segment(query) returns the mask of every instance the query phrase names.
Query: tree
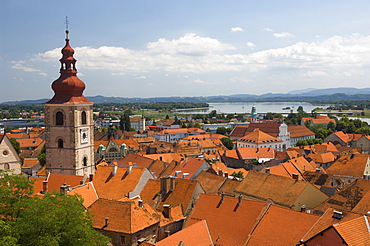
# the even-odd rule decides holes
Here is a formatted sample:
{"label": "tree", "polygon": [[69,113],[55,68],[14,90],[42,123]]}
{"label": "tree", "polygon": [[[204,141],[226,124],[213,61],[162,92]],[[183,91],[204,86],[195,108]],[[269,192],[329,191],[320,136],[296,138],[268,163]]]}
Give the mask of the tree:
{"label": "tree", "polygon": [[11,138],[9,139],[11,143],[19,156],[20,153],[20,143],[17,141],[15,140],[17,139]]}
{"label": "tree", "polygon": [[243,173],[244,172],[241,171],[237,172],[233,172],[231,175],[231,176],[242,179],[244,178]]}
{"label": "tree", "polygon": [[304,111],[302,106],[300,106],[297,108],[297,112]]}
{"label": "tree", "polygon": [[170,119],[169,118],[169,115],[166,115],[166,120]]}
{"label": "tree", "polygon": [[230,150],[232,150],[234,146],[233,142],[230,138],[226,137],[220,139],[224,146]]}
{"label": "tree", "polygon": [[217,115],[217,111],[216,110],[212,110],[209,114],[209,116],[210,118],[218,116]]}
{"label": "tree", "polygon": [[16,175],[8,171],[0,170],[0,195],[1,199],[0,214],[0,244],[3,245],[101,245],[107,245],[108,238],[96,231],[92,227],[92,218],[82,205],[82,198],[77,195],[62,195],[56,192],[52,193],[46,193],[43,197],[32,196],[32,181],[20,175]]}
{"label": "tree", "polygon": [[206,132],[211,133],[211,129],[209,127],[208,129],[207,127]]}
{"label": "tree", "polygon": [[216,135],[217,134],[225,135],[227,131],[226,127],[218,127],[216,131]]}
{"label": "tree", "polygon": [[44,145],[40,152],[39,151],[38,158],[39,162],[41,166],[44,166],[46,163],[46,145]]}
{"label": "tree", "polygon": [[126,131],[130,131],[131,129],[130,117],[128,116],[130,116],[127,112],[126,110],[125,112],[122,116],[121,114],[120,121],[120,130]]}

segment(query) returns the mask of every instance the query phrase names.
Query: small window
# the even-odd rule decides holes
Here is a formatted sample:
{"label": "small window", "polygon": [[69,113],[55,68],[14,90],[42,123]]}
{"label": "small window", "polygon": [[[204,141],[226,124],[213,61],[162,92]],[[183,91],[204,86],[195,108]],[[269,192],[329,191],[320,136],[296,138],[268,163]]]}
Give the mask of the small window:
{"label": "small window", "polygon": [[10,168],[10,165],[7,163],[4,164],[4,169],[7,170],[11,169]]}
{"label": "small window", "polygon": [[84,110],[81,114],[81,120],[83,125],[87,124],[86,112]]}
{"label": "small window", "polygon": [[56,113],[56,125],[64,125],[64,117],[63,113],[59,111],[59,112]]}
{"label": "small window", "polygon": [[120,236],[120,245],[126,245],[126,237],[124,236]]}
{"label": "small window", "polygon": [[58,139],[58,148],[64,148],[64,141],[62,139]]}
{"label": "small window", "polygon": [[8,156],[9,152],[6,150],[3,151],[3,156]]}
{"label": "small window", "polygon": [[87,166],[87,157],[84,157],[83,160],[83,166]]}

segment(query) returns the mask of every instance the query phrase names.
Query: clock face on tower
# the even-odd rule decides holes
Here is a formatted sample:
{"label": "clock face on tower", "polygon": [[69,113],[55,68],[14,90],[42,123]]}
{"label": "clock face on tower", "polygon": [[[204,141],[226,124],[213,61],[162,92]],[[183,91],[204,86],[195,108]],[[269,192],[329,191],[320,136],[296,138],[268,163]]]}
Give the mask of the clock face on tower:
{"label": "clock face on tower", "polygon": [[80,132],[80,136],[81,142],[82,144],[87,143],[88,143],[88,129],[81,129]]}

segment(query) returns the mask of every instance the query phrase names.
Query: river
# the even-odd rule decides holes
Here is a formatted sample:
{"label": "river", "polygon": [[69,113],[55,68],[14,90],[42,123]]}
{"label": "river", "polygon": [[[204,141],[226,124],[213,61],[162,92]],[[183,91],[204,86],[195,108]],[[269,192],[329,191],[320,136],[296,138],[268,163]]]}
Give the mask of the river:
{"label": "river", "polygon": [[[189,114],[207,114],[214,110],[218,113],[234,114],[235,113],[251,113],[252,106],[256,107],[257,114],[262,113],[269,113],[267,112],[289,114],[291,109],[295,113],[298,107],[302,106],[304,111],[310,113],[314,109],[318,107],[325,109],[331,105],[314,105],[310,103],[304,102],[258,102],[254,103],[250,102],[228,102],[224,103],[209,103],[210,107],[209,109],[180,111],[178,112]],[[289,107],[290,109],[285,109]]]}

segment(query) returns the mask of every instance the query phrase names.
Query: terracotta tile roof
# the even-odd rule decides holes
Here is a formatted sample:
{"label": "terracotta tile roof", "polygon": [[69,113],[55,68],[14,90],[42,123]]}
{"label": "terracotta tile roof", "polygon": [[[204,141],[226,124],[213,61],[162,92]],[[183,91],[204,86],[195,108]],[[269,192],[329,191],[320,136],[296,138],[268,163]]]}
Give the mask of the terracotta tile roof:
{"label": "terracotta tile roof", "polygon": [[117,200],[123,197],[127,197],[129,192],[133,191],[136,187],[140,179],[144,172],[144,168],[137,168],[133,167],[128,175],[129,168],[121,167],[117,167],[116,175],[112,176],[113,167],[109,166],[97,166],[97,168],[93,180],[94,186],[98,194],[99,198],[103,198]]}
{"label": "terracotta tile roof", "polygon": [[296,245],[299,241],[304,235],[315,223],[320,217],[315,215],[300,212],[285,208],[280,207],[275,205],[271,205],[258,223],[257,227],[254,230],[247,244],[245,245]]}
{"label": "terracotta tile roof", "polygon": [[260,199],[265,200],[271,199],[274,203],[289,207],[293,205],[303,191],[309,183],[302,181],[275,175],[267,174],[254,171],[250,171],[246,177],[242,180],[240,184],[235,190],[236,192]]}
{"label": "terracotta tile roof", "polygon": [[164,217],[163,212],[162,214],[160,222],[160,225],[161,227],[175,222],[180,220],[184,220],[186,218],[183,214],[182,210],[182,206],[180,205],[178,206],[172,207],[172,206],[170,207],[169,216],[168,218]]}
{"label": "terracotta tile roof", "polygon": [[[190,206],[197,187],[197,184],[199,187],[198,181],[194,180],[190,180],[175,178],[164,178],[160,179],[153,179],[149,180],[143,189],[140,194],[141,199],[146,203],[162,212],[164,204],[171,205],[171,207],[182,206],[182,213],[186,215],[191,206]],[[168,190],[164,190],[164,194],[160,195],[161,189],[161,180],[170,186],[170,182],[174,182],[174,189],[172,186],[172,191]]]}
{"label": "terracotta tile roof", "polygon": [[271,143],[282,142],[281,140],[274,137],[264,132],[257,128],[253,131],[254,132],[249,133],[240,139],[238,140],[240,141],[254,143],[258,144],[267,143]]}
{"label": "terracotta tile roof", "polygon": [[226,179],[226,180],[222,186],[220,188],[218,193],[221,194],[221,193],[225,193],[225,195],[232,196],[236,195],[235,190],[240,184],[242,182],[237,180],[231,179]]}
{"label": "terracotta tile roof", "polygon": [[23,133],[17,134],[6,133],[7,137],[10,139],[11,138],[18,139],[22,139],[24,134]]}
{"label": "terracotta tile roof", "polygon": [[30,177],[29,179],[34,182],[33,183],[32,185],[33,187],[33,195],[37,195],[40,194],[41,191],[43,191],[43,182],[45,179],[45,177]]}
{"label": "terracotta tile roof", "polygon": [[205,134],[195,135],[191,135],[184,138],[181,140],[204,140],[209,139],[213,140],[220,139],[226,137],[228,136],[226,136],[221,134],[209,133],[203,133]]}
{"label": "terracotta tile roof", "polygon": [[264,168],[260,171],[267,173],[266,169],[270,171],[268,172],[273,175],[276,175],[289,178],[292,178],[293,173],[298,175],[298,179],[301,180],[305,180],[297,169],[293,164],[289,162],[284,162],[286,163],[282,163],[276,166],[275,166]]}
{"label": "terracotta tile roof", "polygon": [[[354,177],[358,177],[362,178],[365,173],[364,172],[367,166],[370,162],[369,159],[370,155],[358,154],[360,155],[345,155],[341,157],[332,164],[326,171],[329,174],[348,176]],[[370,173],[366,174],[370,176]]]}
{"label": "terracotta tile roof", "polygon": [[190,133],[188,134],[195,133],[205,133],[205,131],[201,129],[197,128],[177,128],[173,129],[165,129],[159,132],[159,133],[163,134],[167,134],[184,133]]}
{"label": "terracotta tile roof", "polygon": [[238,150],[222,150],[218,152],[220,156],[223,156],[236,159],[240,159],[239,158],[237,151]]}
{"label": "terracotta tile roof", "polygon": [[326,152],[328,153],[318,154],[314,154],[312,153],[307,156],[311,158],[311,159],[317,163],[327,163],[334,162],[334,161],[336,158],[332,152]]}
{"label": "terracotta tile roof", "polygon": [[229,168],[222,162],[214,162],[216,163],[211,163],[211,168],[216,174],[220,174],[218,173],[222,172],[222,174],[226,172],[228,172]]}
{"label": "terracotta tile roof", "polygon": [[320,145],[327,146],[327,151],[332,152],[338,152],[338,150],[335,145],[331,142],[325,142],[327,143],[323,143]]}
{"label": "terracotta tile roof", "polygon": [[174,160],[176,161],[180,161],[183,156],[182,154],[178,153],[164,153],[160,154],[146,154],[143,156],[151,159],[154,160],[162,160],[164,162],[168,162],[168,163]]}
{"label": "terracotta tile roof", "polygon": [[68,194],[73,195],[77,194],[81,196],[83,198],[83,202],[82,205],[86,208],[87,208],[95,202],[98,198],[95,188],[92,182],[89,182],[85,184],[77,187],[76,187],[69,192],[68,193]]}
{"label": "terracotta tile roof", "polygon": [[352,209],[352,213],[353,212],[364,214],[367,214],[370,210],[370,191],[368,191],[364,193],[361,200],[355,205],[356,206]]}
{"label": "terracotta tile roof", "polygon": [[39,163],[38,159],[25,159],[23,162],[22,168],[29,168],[33,169],[34,168],[38,165],[39,165]]}
{"label": "terracotta tile roof", "polygon": [[[359,214],[337,209],[332,208],[328,208],[325,212],[310,229],[302,238],[303,242],[309,239],[324,230],[332,225],[346,221],[350,220],[354,218],[360,217],[361,215]],[[341,219],[333,217],[334,213],[334,211],[338,211],[342,213],[342,217]]]}
{"label": "terracotta tile roof", "polygon": [[356,218],[337,224],[333,225],[336,230],[347,244],[348,245],[368,245],[370,241],[370,229],[369,224],[370,220],[366,215]]}
{"label": "terracotta tile roof", "polygon": [[242,148],[238,148],[237,151],[241,160],[242,158],[243,160],[248,159],[261,159],[266,158],[273,159],[275,156],[275,150],[272,148],[257,148],[257,149],[250,147],[246,147]]}
{"label": "terracotta tile roof", "polygon": [[283,151],[285,152],[277,151],[275,150],[276,153],[275,158],[275,159],[282,160],[286,159],[287,157],[287,152]]}
{"label": "terracotta tile roof", "polygon": [[198,146],[196,142],[192,141],[188,141],[184,142],[178,142],[174,148],[174,152],[189,155],[199,155],[201,154],[201,150],[199,146]]}
{"label": "terracotta tile roof", "polygon": [[304,125],[288,125],[288,130],[290,133],[290,138],[294,138],[306,136],[311,136],[316,134],[310,130]]}
{"label": "terracotta tile roof", "polygon": [[40,138],[29,138],[25,139],[16,139],[16,140],[20,145],[21,150],[23,148],[31,147],[35,148],[44,142],[44,140]]}
{"label": "terracotta tile roof", "polygon": [[[359,203],[364,197],[366,195],[367,199],[370,196],[366,194],[370,192],[370,181],[368,180],[357,179],[357,180],[350,184],[346,186],[341,190],[314,208],[313,213],[322,214],[330,207],[341,210],[352,211]],[[361,210],[357,208],[356,212],[363,210],[370,211],[370,200],[363,200],[361,206]]]}
{"label": "terracotta tile roof", "polygon": [[154,161],[155,160],[142,156],[138,155],[134,153],[129,153],[122,159],[119,162],[125,165],[129,165],[134,164],[139,167],[144,168],[149,168],[150,166]]}
{"label": "terracotta tile roof", "polygon": [[209,173],[209,172],[202,171],[195,180],[199,181],[199,182],[206,194],[217,194],[219,189],[223,184],[226,180],[227,178],[225,177]]}
{"label": "terracotta tile roof", "polygon": [[326,186],[331,186],[331,182],[333,178],[334,179],[333,175],[320,172],[311,171],[307,171],[303,173],[304,178],[309,182],[312,184],[319,186],[328,185]]}
{"label": "terracotta tile roof", "polygon": [[249,234],[253,227],[257,218],[261,215],[266,206],[266,202],[254,201],[224,196],[225,197],[214,195],[202,194],[187,221],[184,227],[186,228],[200,221],[205,220],[207,221],[213,242],[217,245],[244,245],[247,239]]}
{"label": "terracotta tile roof", "polygon": [[242,172],[243,174],[243,178],[246,177],[249,172],[250,171],[248,171],[243,168],[237,168],[233,169],[235,168],[230,168],[229,170],[228,168],[228,173],[231,175],[234,173]]}
{"label": "terracotta tile roof", "polygon": [[309,162],[302,156],[303,157],[299,157],[289,160],[288,162],[292,163],[300,172],[301,173],[305,172],[306,171],[316,171],[316,168],[320,167],[314,162],[313,161]]}
{"label": "terracotta tile roof", "polygon": [[196,158],[190,157],[186,157],[184,161],[178,162],[172,162],[161,175],[161,177],[164,177],[169,175],[174,176],[176,176],[176,172],[180,172],[179,177],[183,177],[184,173],[185,173],[189,174],[185,177],[186,179],[195,178],[194,176],[199,170],[203,165],[205,169],[209,169],[209,164],[204,164],[205,162],[204,160]]}
{"label": "terracotta tile roof", "polygon": [[46,165],[44,165],[37,173],[36,175],[39,176],[46,176],[47,175],[46,172]]}
{"label": "terracotta tile roof", "polygon": [[247,130],[249,125],[243,125],[241,126],[236,126],[232,131],[230,134],[230,137],[235,138],[240,138],[246,135],[247,134]]}
{"label": "terracotta tile roof", "polygon": [[293,159],[298,157],[301,156],[305,156],[305,154],[304,150],[298,147],[292,147],[288,149],[287,148],[286,153],[289,159]]}
{"label": "terracotta tile roof", "polygon": [[247,130],[246,134],[251,133],[257,128],[265,133],[274,137],[277,137],[279,133],[279,128],[281,124],[279,123],[255,123],[251,122]]}
{"label": "terracotta tile roof", "polygon": [[[93,227],[101,230],[118,232],[128,234],[132,234],[136,232],[140,231],[153,225],[159,223],[160,218],[160,214],[154,210],[149,206],[145,203],[141,208],[135,201],[125,202],[104,199],[100,198],[91,205],[88,210],[93,216]],[[105,224],[106,218],[108,218],[108,225]]]}
{"label": "terracotta tile roof", "polygon": [[[335,146],[337,148],[338,152],[339,155],[343,155],[360,154],[362,153],[362,148],[356,147],[339,146],[339,144]],[[333,154],[337,154],[335,153],[333,152]]]}
{"label": "terracotta tile roof", "polygon": [[206,220],[202,220],[198,222],[160,241],[155,244],[157,246],[181,245],[181,242],[183,245],[187,245],[208,246],[212,246],[214,245],[212,241]]}

